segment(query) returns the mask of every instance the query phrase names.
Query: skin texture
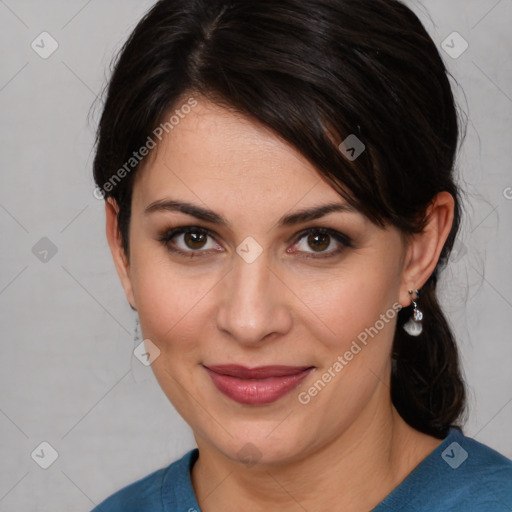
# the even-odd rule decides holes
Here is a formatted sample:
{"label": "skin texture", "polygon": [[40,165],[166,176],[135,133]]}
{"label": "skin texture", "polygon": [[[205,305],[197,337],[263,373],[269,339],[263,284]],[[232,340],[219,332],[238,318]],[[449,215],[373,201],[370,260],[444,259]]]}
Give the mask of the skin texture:
{"label": "skin texture", "polygon": [[[148,158],[135,180],[130,228],[130,258],[122,250],[116,216],[117,206],[111,199],[106,203],[107,235],[118,273],[129,301],[138,311],[144,338],[152,340],[161,353],[151,366],[165,394],[193,430],[201,454],[192,471],[193,486],[203,511],[244,509],[255,511],[272,509],[317,511],[334,510],[366,511],[381,501],[440,441],[409,428],[392,406],[390,396],[391,349],[396,318],[389,321],[307,405],[299,402],[298,393],[309,389],[366,328],[374,325],[396,302],[406,307],[411,301],[408,290],[421,287],[433,271],[453,220],[453,197],[441,192],[429,207],[426,230],[407,241],[393,226],[382,230],[358,212],[340,211],[297,225],[278,227],[281,216],[331,202],[345,202],[297,151],[260,124],[197,96],[198,104],[164,139]],[[279,364],[316,367],[297,389],[273,403],[258,406],[238,404],[222,394],[213,385],[202,364],[238,364],[250,367]],[[152,202],[170,199],[184,201],[213,210],[227,219],[228,228],[175,211],[143,212]],[[211,230],[213,234],[198,245],[186,245],[184,235],[178,235],[168,244],[194,253],[193,257],[171,253],[159,239],[170,227],[197,226]],[[314,259],[322,253],[301,231],[310,228],[331,228],[352,239],[351,246],[344,246],[332,238],[321,238],[323,252],[332,256]],[[264,251],[249,264],[235,250],[250,235]],[[257,464],[244,464],[239,451],[253,449]]]}

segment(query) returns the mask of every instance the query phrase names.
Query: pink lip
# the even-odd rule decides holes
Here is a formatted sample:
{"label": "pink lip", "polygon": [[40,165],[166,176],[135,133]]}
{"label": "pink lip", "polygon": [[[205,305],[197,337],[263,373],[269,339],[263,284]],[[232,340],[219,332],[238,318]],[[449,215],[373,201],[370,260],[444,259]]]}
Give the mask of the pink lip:
{"label": "pink lip", "polygon": [[217,389],[230,398],[240,403],[254,405],[274,402],[291,391],[310,373],[313,367],[271,366],[258,367],[250,369],[242,366],[234,365],[214,365],[205,368]]}

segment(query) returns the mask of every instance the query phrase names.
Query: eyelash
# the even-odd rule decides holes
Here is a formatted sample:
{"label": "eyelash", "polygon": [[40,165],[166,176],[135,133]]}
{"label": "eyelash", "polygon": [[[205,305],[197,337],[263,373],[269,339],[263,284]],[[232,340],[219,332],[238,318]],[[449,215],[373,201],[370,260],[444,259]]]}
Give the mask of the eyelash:
{"label": "eyelash", "polygon": [[[328,235],[342,246],[337,249],[326,252],[302,252],[299,257],[310,259],[322,259],[336,256],[341,253],[344,249],[353,247],[351,238],[335,230],[320,227],[318,228],[309,228],[298,233],[294,239],[293,246],[305,237],[311,234],[317,234]],[[184,226],[170,229],[163,233],[158,239],[166,248],[169,251],[190,259],[196,257],[201,257],[208,256],[210,250],[194,250],[184,251],[176,247],[169,245],[172,239],[182,234],[192,232],[190,233],[202,234],[215,239],[215,234],[209,230],[198,226]]]}

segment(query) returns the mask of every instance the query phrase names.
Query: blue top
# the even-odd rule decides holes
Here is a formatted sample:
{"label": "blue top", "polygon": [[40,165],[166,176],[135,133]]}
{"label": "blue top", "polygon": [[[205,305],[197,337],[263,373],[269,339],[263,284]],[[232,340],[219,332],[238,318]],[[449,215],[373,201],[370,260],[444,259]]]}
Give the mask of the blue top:
{"label": "blue top", "polygon": [[[512,512],[512,461],[490,448],[464,435],[456,428],[451,428],[448,435],[438,447],[432,452],[377,506],[370,512],[449,512]],[[191,483],[190,470],[200,454],[197,448],[190,451],[167,467],[156,471],[118,491],[95,508],[92,512],[201,512]]]}

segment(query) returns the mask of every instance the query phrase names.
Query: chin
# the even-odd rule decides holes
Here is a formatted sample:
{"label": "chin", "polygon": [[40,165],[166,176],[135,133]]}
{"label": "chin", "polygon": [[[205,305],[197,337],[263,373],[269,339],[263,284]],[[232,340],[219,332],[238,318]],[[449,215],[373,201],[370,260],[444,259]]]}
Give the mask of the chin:
{"label": "chin", "polygon": [[[306,456],[313,447],[318,436],[313,435],[310,429],[306,439],[303,425],[286,424],[290,419],[276,421],[248,420],[224,423],[222,428],[196,435],[196,441],[200,449],[206,443],[225,457],[236,463],[249,467],[256,466],[274,466],[292,463]],[[279,415],[286,418],[286,414]]]}

